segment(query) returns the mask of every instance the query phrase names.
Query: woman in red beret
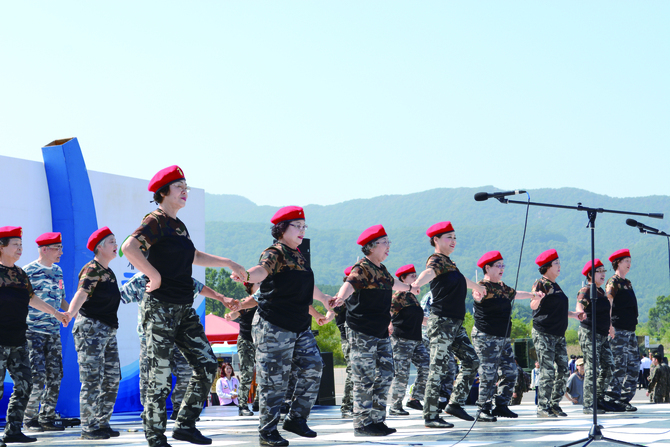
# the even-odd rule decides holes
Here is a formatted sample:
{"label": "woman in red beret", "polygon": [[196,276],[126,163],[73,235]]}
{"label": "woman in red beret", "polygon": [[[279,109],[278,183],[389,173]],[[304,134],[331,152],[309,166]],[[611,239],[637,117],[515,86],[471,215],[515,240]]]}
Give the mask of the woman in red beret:
{"label": "woman in red beret", "polygon": [[353,375],[354,417],[354,436],[384,436],[397,431],[385,425],[387,396],[394,372],[392,347],[389,338],[389,325],[391,321],[392,290],[418,293],[419,289],[394,278],[382,263],[388,256],[391,243],[382,225],[376,225],[365,230],[357,240],[365,256],[355,264],[335,298],[333,307],[337,307],[345,303],[347,308],[346,318],[350,348],[350,357]]}
{"label": "woman in red beret", "polygon": [[[395,291],[393,295],[391,306],[391,340],[395,370],[395,375],[391,388],[391,407],[389,411],[389,415],[405,415],[409,414],[402,406],[409,378],[410,364],[414,364],[417,369],[417,377],[413,387],[411,396],[407,403],[407,407],[419,410],[424,410],[420,401],[424,398],[426,380],[427,380],[430,358],[422,339],[422,326],[427,320],[424,316],[423,310],[415,295],[410,292]],[[415,281],[417,276],[414,265],[406,265],[399,268],[395,274],[401,282],[408,285]]]}
{"label": "woman in red beret", "polygon": [[560,262],[556,250],[550,249],[539,255],[535,261],[538,266],[542,277],[533,284],[532,292],[543,292],[532,299],[530,305],[533,312],[533,322],[532,337],[537,353],[540,366],[540,373],[538,387],[538,400],[537,417],[549,417],[568,416],[560,407],[559,403],[565,392],[568,375],[568,360],[565,334],[568,324],[568,317],[576,318],[581,321],[585,316],[583,312],[576,312],[568,311],[568,298],[556,282],[560,272]]}
{"label": "woman in red beret", "polygon": [[423,414],[426,428],[448,428],[454,426],[439,417],[438,403],[442,378],[448,374],[451,352],[461,361],[461,368],[445,412],[467,421],[475,420],[463,409],[479,366],[479,360],[465,329],[462,325],[465,317],[465,301],[468,288],[485,295],[486,289],[465,277],[450,258],[456,246],[456,234],[450,221],[433,224],[426,232],[435,251],[427,260],[425,269],[413,284],[417,288],[429,282],[433,298],[427,329],[427,335],[430,341],[430,369],[426,388]]}
{"label": "woman in red beret", "polygon": [[[478,283],[486,288],[486,294],[482,295],[476,291],[473,292],[474,304],[474,324],[471,335],[473,344],[480,361],[479,372],[480,383],[477,404],[481,410],[478,420],[486,422],[495,422],[497,417],[517,418],[517,415],[508,408],[512,400],[518,370],[510,341],[512,302],[516,299],[530,299],[543,296],[543,292],[529,292],[516,291],[502,281],[505,267],[502,255],[499,251],[490,251],[482,256],[477,263],[484,273],[484,279]],[[492,410],[492,398],[497,406]]]}
{"label": "woman in red beret", "polygon": [[[345,383],[341,406],[340,410],[343,418],[349,418],[353,416],[353,390],[352,375],[350,357],[350,347],[347,334],[349,329],[346,325],[346,306],[343,305],[332,310],[336,313],[335,321],[341,336],[341,343],[342,351],[346,366],[346,374]],[[345,282],[353,267],[354,266],[349,266],[344,271],[343,283]]]}
{"label": "woman in red beret", "polygon": [[[151,447],[168,445],[165,433],[167,419],[165,401],[171,389],[171,376],[170,361],[176,343],[191,367],[193,372],[171,436],[175,439],[202,444],[210,444],[212,439],[204,437],[196,427],[196,423],[215,377],[218,364],[196,311],[192,307],[194,299],[192,273],[192,265],[219,268],[227,268],[240,275],[246,274],[244,268],[229,259],[204,253],[195,248],[184,223],[177,218],[177,212],[186,206],[189,189],[183,171],[175,165],[159,171],[151,180],[148,188],[158,206],[156,210],[146,215],[141,224],[123,244],[122,249],[131,263],[149,278],[146,294],[141,304],[142,321],[147,341],[147,355],[153,362],[149,374],[149,382],[143,415],[143,424],[147,441]],[[237,305],[235,299],[223,300],[224,305],[236,311]]]}
{"label": "woman in red beret", "polygon": [[615,366],[613,373],[613,377],[605,397],[608,403],[611,403],[630,412],[638,409],[629,403],[635,395],[637,386],[639,365],[639,357],[637,338],[635,332],[638,319],[638,308],[636,296],[630,280],[626,278],[631,268],[631,255],[629,249],[622,249],[614,252],[609,258],[615,273],[606,283],[606,295],[612,303],[612,309],[611,318],[615,333],[610,342]]}
{"label": "woman in red beret", "polygon": [[[584,358],[585,374],[584,379],[583,412],[587,414],[593,414],[594,400],[592,385],[594,365],[592,339],[593,307],[593,300],[596,304],[596,357],[599,370],[597,381],[597,391],[598,413],[603,413],[607,410],[612,411],[618,411],[617,407],[603,401],[604,393],[611,381],[613,368],[613,358],[608,339],[609,334],[614,336],[614,330],[611,324],[611,301],[607,297],[602,287],[605,281],[606,270],[600,259],[595,259],[594,264],[589,260],[582,269],[582,273],[587,279],[587,284],[578,291],[576,311],[585,313],[586,317],[580,324],[578,331],[579,341]],[[591,285],[595,281],[597,295],[595,301],[591,297]],[[593,281],[591,274],[592,265],[595,265],[595,276]]]}
{"label": "woman in red beret", "polygon": [[[7,421],[4,431],[3,441],[9,443],[36,442],[37,438],[25,436],[21,431],[24,413],[30,397],[32,377],[26,342],[27,318],[30,306],[54,316],[66,327],[71,318],[65,313],[61,313],[35,295],[28,275],[19,267],[15,265],[22,255],[22,227],[5,226],[0,228],[0,375],[4,378],[8,370],[14,383],[14,387],[7,411]],[[2,399],[4,387],[0,386],[0,399]]]}
{"label": "woman in red beret", "polygon": [[113,271],[109,268],[109,264],[117,255],[118,246],[114,235],[107,226],[93,232],[89,239],[86,247],[94,253],[94,258],[80,270],[78,287],[67,312],[72,318],[76,318],[73,330],[73,336],[78,358],[81,385],[80,396],[80,416],[82,423],[81,438],[90,440],[107,439],[120,435],[118,431],[112,429],[109,424],[112,415],[121,376],[117,338],[118,320],[117,314],[121,297],[117,280]]}
{"label": "woman in red beret", "polygon": [[260,294],[257,300],[258,308],[253,322],[252,333],[256,348],[257,380],[260,398],[259,441],[261,445],[284,446],[289,444],[278,432],[277,427],[280,417],[280,408],[285,397],[292,367],[297,369],[299,379],[296,384],[288,414],[283,424],[283,429],[305,437],[317,437],[316,433],[308,427],[306,421],[317,397],[323,365],[316,341],[311,330],[312,316],[322,324],[326,318],[310,306],[314,298],[327,303],[329,298],[314,285],[314,274],[298,248],[301,244],[306,230],[304,210],[300,207],[291,206],[280,209],[271,220],[273,226],[271,232],[277,242],[262,253],[258,265],[245,272],[245,276],[233,275],[236,280],[260,284]]}

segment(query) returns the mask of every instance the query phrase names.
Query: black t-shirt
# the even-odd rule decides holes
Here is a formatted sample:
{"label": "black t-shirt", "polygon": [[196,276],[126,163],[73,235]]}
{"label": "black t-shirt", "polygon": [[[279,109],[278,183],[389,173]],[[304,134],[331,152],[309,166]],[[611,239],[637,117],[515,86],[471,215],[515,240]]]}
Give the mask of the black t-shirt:
{"label": "black t-shirt", "polygon": [[354,293],[346,300],[347,312],[346,316],[347,326],[355,331],[378,338],[388,338],[388,328],[391,318],[390,311],[394,279],[383,264],[378,267],[365,257],[353,266],[352,270],[346,281],[354,287]]}
{"label": "black t-shirt", "polygon": [[606,293],[613,297],[612,310],[612,324],[615,329],[620,329],[634,332],[638,321],[638,306],[636,296],[631,284],[630,280],[622,278],[617,275],[615,275],[607,281],[606,288]]}
{"label": "black t-shirt", "polygon": [[429,284],[433,297],[431,308],[431,313],[444,317],[460,320],[464,320],[466,311],[465,305],[465,301],[467,293],[467,284],[465,278],[460,272],[453,261],[447,256],[436,252],[427,259],[426,267],[431,269],[435,272],[436,276]]}
{"label": "black t-shirt", "polygon": [[422,333],[421,329],[424,315],[423,310],[420,305],[414,294],[407,292],[394,292],[391,305],[393,332],[396,337],[416,341],[422,339]]}
{"label": "black t-shirt", "polygon": [[0,346],[22,346],[26,341],[26,332],[28,327],[26,321],[29,310],[29,303],[31,298],[34,294],[31,283],[26,273],[19,266],[7,267],[0,264]]}
{"label": "black t-shirt", "polygon": [[[95,260],[92,260],[83,267],[79,275],[79,279],[78,290],[82,290],[86,293],[87,298],[80,308],[79,313],[88,318],[99,321],[113,328],[118,328],[118,318],[117,313],[121,298],[116,278],[112,270],[104,267]],[[193,294],[192,279],[191,281],[191,293]]]}
{"label": "black t-shirt", "polygon": [[474,301],[474,315],[475,325],[479,331],[493,336],[502,337],[509,337],[511,332],[511,326],[510,321],[511,317],[512,303],[516,295],[516,291],[503,283],[495,283],[488,280],[482,280],[478,283],[487,289],[487,295],[483,298],[481,302]]}
{"label": "black t-shirt", "polygon": [[[610,310],[611,308],[609,299],[606,296],[605,292],[601,287],[597,287],[597,299],[595,304],[596,308],[596,332],[604,336],[608,335],[610,326]],[[592,323],[593,307],[591,297],[591,284],[587,284],[586,286],[582,287],[578,293],[577,300],[581,304],[587,317],[579,324],[584,328],[590,330],[592,329]]]}
{"label": "black t-shirt", "polygon": [[533,286],[532,291],[539,291],[545,293],[545,297],[541,300],[537,309],[533,311],[533,328],[540,332],[558,336],[564,336],[568,325],[568,309],[569,303],[567,297],[558,284],[543,277],[537,280]]}

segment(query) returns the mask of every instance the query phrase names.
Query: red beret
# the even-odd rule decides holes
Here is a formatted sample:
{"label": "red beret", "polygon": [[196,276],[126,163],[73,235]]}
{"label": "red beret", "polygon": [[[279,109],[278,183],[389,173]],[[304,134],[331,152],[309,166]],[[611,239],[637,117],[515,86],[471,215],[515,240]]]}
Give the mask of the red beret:
{"label": "red beret", "polygon": [[277,211],[271,219],[271,223],[275,224],[275,225],[281,222],[286,221],[294,220],[305,219],[304,211],[302,207],[294,206],[288,206],[282,208]]}
{"label": "red beret", "polygon": [[57,232],[48,232],[39,236],[35,241],[39,247],[43,246],[61,243],[62,242],[61,233]]}
{"label": "red beret", "polygon": [[22,227],[6,226],[4,227],[0,227],[0,238],[22,238]]}
{"label": "red beret", "polygon": [[609,261],[611,262],[615,260],[620,258],[631,257],[630,253],[628,249],[622,249],[615,251],[611,256],[610,254]]}
{"label": "red beret", "polygon": [[551,249],[542,253],[536,258],[535,263],[540,267],[553,261],[558,258],[558,255],[556,250],[555,249]]}
{"label": "red beret", "polygon": [[103,239],[112,234],[111,230],[107,227],[104,227],[99,229],[92,233],[88,240],[87,244],[87,248],[93,252],[95,248]]}
{"label": "red beret", "polygon": [[411,273],[416,273],[416,271],[414,265],[410,264],[401,267],[397,269],[396,274],[395,272],[396,277],[400,278],[403,275]]}
{"label": "red beret", "polygon": [[[587,277],[587,274],[591,272],[591,261],[589,260],[584,266],[582,270],[582,274]],[[603,266],[603,264],[600,259],[596,258],[595,261],[595,269],[596,269]]]}
{"label": "red beret", "polygon": [[502,260],[503,258],[500,252],[498,251],[490,251],[486,253],[478,260],[477,265],[478,267],[482,268],[486,265],[490,263],[494,262],[498,260]]}
{"label": "red beret", "polygon": [[357,240],[357,244],[363,246],[372,241],[381,237],[387,236],[384,227],[381,225],[376,225],[371,227],[370,227],[361,233]]}
{"label": "red beret", "polygon": [[437,235],[445,233],[454,232],[454,229],[450,221],[446,221],[444,222],[440,222],[430,226],[426,232],[427,236],[431,238]]}
{"label": "red beret", "polygon": [[348,266],[350,267],[347,267],[344,271],[345,276],[349,276],[350,272],[351,273],[353,266]]}
{"label": "red beret", "polygon": [[179,166],[174,165],[169,167],[168,167],[161,170],[153,176],[149,183],[148,190],[155,193],[164,186],[173,182],[180,180],[185,179],[185,175]]}

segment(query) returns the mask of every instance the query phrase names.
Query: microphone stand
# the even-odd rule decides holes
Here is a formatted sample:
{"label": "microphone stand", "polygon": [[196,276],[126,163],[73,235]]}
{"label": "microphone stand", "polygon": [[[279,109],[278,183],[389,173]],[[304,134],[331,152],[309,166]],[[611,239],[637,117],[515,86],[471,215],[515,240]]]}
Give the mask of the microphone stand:
{"label": "microphone stand", "polygon": [[603,436],[601,429],[597,422],[598,397],[597,388],[598,359],[596,349],[596,315],[597,291],[595,283],[595,269],[594,265],[595,255],[595,221],[598,213],[610,213],[643,216],[658,218],[663,218],[663,214],[642,213],[622,211],[585,207],[580,203],[576,206],[568,206],[526,201],[528,202],[509,200],[502,197],[496,199],[505,204],[512,203],[517,204],[566,209],[581,211],[587,212],[588,220],[587,228],[591,228],[591,286],[590,293],[592,309],[591,335],[592,349],[592,380],[593,404],[592,410],[593,416],[593,423],[587,437],[561,446],[559,447],[566,447],[585,442],[584,447],[595,441],[606,441],[619,444],[640,447],[644,447],[639,444],[635,444],[606,437]]}
{"label": "microphone stand", "polygon": [[636,227],[639,229],[640,233],[654,235],[663,236],[667,238],[668,246],[669,268],[669,276],[670,274],[670,235],[662,231],[652,231],[652,230],[640,227]]}

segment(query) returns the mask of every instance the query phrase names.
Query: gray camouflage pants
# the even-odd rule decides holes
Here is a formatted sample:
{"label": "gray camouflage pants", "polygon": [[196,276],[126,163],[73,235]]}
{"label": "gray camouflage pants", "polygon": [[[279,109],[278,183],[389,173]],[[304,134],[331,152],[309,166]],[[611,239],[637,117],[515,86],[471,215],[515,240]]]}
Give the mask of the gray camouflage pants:
{"label": "gray camouflage pants", "polygon": [[121,375],[118,347],[116,335],[117,330],[97,320],[91,319],[79,314],[74,322],[73,333],[74,343],[78,359],[81,385],[80,398],[80,415],[82,431],[91,432],[98,429],[108,427],[116,399]]}
{"label": "gray camouflage pants", "polygon": [[353,412],[353,386],[351,365],[350,356],[350,346],[347,334],[349,329],[345,326],[340,326],[340,331],[344,331],[344,337],[341,336],[341,342],[342,350],[346,366],[346,376],[341,408],[341,412]]}
{"label": "gray camouflage pants", "polygon": [[615,328],[615,337],[610,341],[610,345],[614,360],[614,367],[612,379],[606,393],[609,399],[629,403],[635,395],[638,381],[640,356],[637,343],[637,338],[634,331],[627,331]]}
{"label": "gray camouflage pants", "polygon": [[[472,341],[480,362],[479,375],[480,384],[477,405],[483,407],[495,397],[495,405],[510,405],[518,372],[509,338],[490,335],[480,331],[473,325],[472,334]],[[495,392],[497,382],[497,393]]]}
{"label": "gray camouflage pants", "polygon": [[424,409],[423,415],[425,419],[433,419],[438,416],[438,403],[442,379],[447,375],[450,368],[449,364],[453,353],[461,362],[461,369],[457,377],[453,392],[450,399],[450,404],[464,405],[469,393],[480,363],[474,348],[462,325],[463,321],[439,316],[435,314],[431,314],[428,320],[427,332],[430,342],[430,367],[425,394]]}
{"label": "gray camouflage pants", "polygon": [[[614,366],[613,363],[613,355],[609,345],[608,336],[596,333],[596,350],[597,362],[599,373],[597,379],[597,393],[600,398],[604,397],[604,393],[611,381]],[[584,356],[584,363],[585,371],[583,395],[584,407],[592,407],[594,398],[592,386],[594,365],[592,349],[591,331],[580,326],[578,330],[579,341],[581,350]]]}
{"label": "gray camouflage pants", "polygon": [[255,357],[256,350],[253,341],[245,339],[238,335],[237,343],[238,359],[239,357],[240,368],[238,372],[240,385],[238,399],[240,407],[244,408],[244,407],[248,406],[250,387],[253,380]]}
{"label": "gray camouflage pants", "polygon": [[352,369],[353,393],[354,404],[353,409],[354,416],[353,423],[355,428],[361,428],[368,425],[384,421],[386,417],[386,405],[389,389],[394,375],[394,364],[391,343],[389,338],[378,338],[348,329],[348,333],[350,348],[350,358]]}
{"label": "gray camouflage pants", "polygon": [[10,435],[20,433],[25,409],[28,402],[32,387],[31,376],[31,372],[29,364],[29,358],[26,345],[21,346],[0,346],[0,399],[2,399],[4,392],[4,379],[8,370],[14,383],[13,391],[9,401],[6,418],[6,424],[4,433]]}
{"label": "gray camouflage pants", "polygon": [[538,397],[538,410],[548,411],[552,407],[558,405],[565,394],[569,368],[568,363],[567,346],[565,337],[548,334],[537,331],[533,327],[532,332],[532,338],[537,354],[540,367],[540,372],[537,391]]}
{"label": "gray camouflage pants", "polygon": [[189,430],[194,428],[215,377],[218,364],[205,334],[204,328],[199,317],[191,305],[182,305],[163,302],[146,293],[140,305],[142,318],[141,322],[147,343],[146,350],[149,361],[148,380],[144,411],[142,416],[146,439],[151,447],[167,443],[167,439],[164,434],[167,420],[166,409],[166,401],[171,389],[171,361],[175,347],[181,351],[193,371],[173,428]]}
{"label": "gray camouflage pants", "polygon": [[62,356],[62,345],[59,331],[54,334],[50,334],[28,331],[26,335],[32,376],[32,390],[29,401],[24,414],[24,424],[39,417],[39,422],[53,421],[56,417],[55,408],[58,400],[60,384],[63,377]]}
{"label": "gray camouflage pants", "polygon": [[404,339],[391,335],[391,340],[395,370],[395,376],[392,383],[391,390],[391,403],[392,407],[397,409],[402,408],[402,402],[405,395],[409,379],[410,367],[410,363],[414,364],[417,369],[417,377],[412,392],[411,398],[421,401],[424,399],[425,391],[425,386],[428,375],[430,361],[430,357],[422,341],[423,340],[410,340]]}
{"label": "gray camouflage pants", "polygon": [[[441,381],[440,391],[439,395],[441,398],[445,398],[449,399],[453,391],[454,382],[458,369],[456,361],[453,354],[449,353],[448,358],[449,356],[448,367],[447,372]],[[430,348],[430,341],[424,333],[423,342],[424,346],[429,354]]]}
{"label": "gray camouflage pants", "polygon": [[[180,408],[193,371],[179,349],[175,346],[170,364],[172,374],[176,380],[175,386],[172,390],[171,397],[173,412],[178,412]],[[141,336],[140,339],[140,375],[139,379],[140,397],[142,405],[145,406],[146,393],[148,388],[149,360],[146,353],[146,338]]]}
{"label": "gray camouflage pants", "polygon": [[295,368],[300,379],[296,384],[288,416],[295,419],[300,418],[307,419],[318,395],[323,364],[315,339],[310,329],[299,333],[287,331],[267,321],[257,311],[252,324],[252,334],[256,348],[256,365],[260,412],[259,419],[259,432],[268,433],[276,429],[280,416],[280,408],[285,397],[291,369]]}

